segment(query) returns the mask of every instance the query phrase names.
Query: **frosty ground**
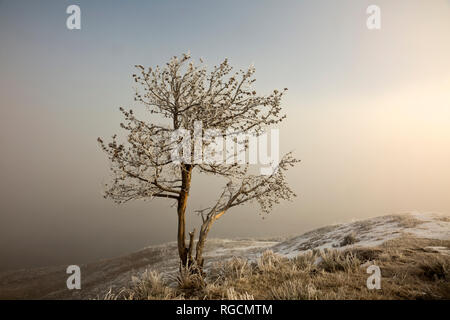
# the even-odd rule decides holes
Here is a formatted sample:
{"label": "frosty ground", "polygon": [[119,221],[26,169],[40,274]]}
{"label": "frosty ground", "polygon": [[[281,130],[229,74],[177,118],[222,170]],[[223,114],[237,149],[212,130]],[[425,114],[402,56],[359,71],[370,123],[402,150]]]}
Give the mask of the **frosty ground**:
{"label": "frosty ground", "polygon": [[[435,299],[450,298],[449,276],[450,248],[450,217],[431,213],[413,213],[401,215],[390,215],[324,227],[287,239],[208,239],[205,255],[207,282],[198,284],[199,288],[179,288],[177,247],[175,242],[146,248],[134,253],[81,266],[82,276],[82,289],[69,291],[66,287],[66,266],[53,267],[5,272],[0,274],[0,298],[61,299],[145,298],[214,299],[251,298],[266,299],[389,299],[393,298],[416,299]],[[379,292],[368,292],[364,280],[367,276],[362,268],[373,263],[381,264],[385,287]],[[157,294],[152,288],[144,288],[145,294],[140,290],[147,285],[158,286]]]}

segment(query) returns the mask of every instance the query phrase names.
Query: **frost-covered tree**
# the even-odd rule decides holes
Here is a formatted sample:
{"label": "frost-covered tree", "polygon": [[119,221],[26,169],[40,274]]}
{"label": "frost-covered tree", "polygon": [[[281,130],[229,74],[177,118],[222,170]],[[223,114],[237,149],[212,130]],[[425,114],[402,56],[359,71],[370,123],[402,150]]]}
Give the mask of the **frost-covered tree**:
{"label": "frost-covered tree", "polygon": [[[298,161],[288,154],[275,164],[270,174],[252,174],[247,160],[244,164],[227,161],[200,161],[196,157],[194,142],[188,160],[175,161],[174,156],[180,149],[181,142],[179,133],[190,136],[198,135],[196,123],[201,123],[201,134],[206,133],[210,128],[222,132],[231,132],[260,134],[269,126],[279,123],[285,116],[281,114],[280,101],[286,89],[281,91],[275,90],[266,96],[258,95],[254,89],[254,67],[234,72],[227,59],[217,66],[208,71],[202,60],[196,66],[189,55],[185,54],[179,57],[173,57],[164,67],[146,68],[140,65],[136,66],[138,72],[132,76],[137,84],[135,101],[145,106],[150,115],[150,121],[139,120],[132,110],[120,109],[126,121],[120,125],[126,132],[127,141],[121,144],[115,134],[109,144],[98,138],[99,143],[108,156],[111,165],[112,181],[106,185],[105,197],[121,203],[137,199],[163,198],[175,202],[178,219],[178,229],[177,236],[179,257],[183,266],[195,266],[201,269],[203,265],[202,255],[207,236],[214,222],[225,215],[230,209],[251,202],[258,202],[263,213],[267,213],[282,200],[290,200],[295,195],[286,182],[284,173],[287,169]],[[189,241],[186,245],[186,211],[193,174],[204,174],[223,178],[224,186],[217,199],[210,207],[197,210],[202,219],[198,240],[195,245],[195,229],[189,233]],[[240,141],[242,150],[248,150],[248,140]],[[208,148],[214,142],[214,138],[202,146],[202,150]]]}

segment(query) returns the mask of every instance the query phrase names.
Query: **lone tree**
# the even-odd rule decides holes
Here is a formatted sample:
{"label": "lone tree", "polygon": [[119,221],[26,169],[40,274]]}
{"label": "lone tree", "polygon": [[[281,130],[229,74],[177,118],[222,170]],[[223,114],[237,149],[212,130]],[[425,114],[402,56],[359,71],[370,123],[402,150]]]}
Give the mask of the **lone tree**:
{"label": "lone tree", "polygon": [[[295,195],[286,183],[284,174],[286,170],[297,162],[290,153],[282,157],[278,164],[272,164],[273,170],[268,174],[251,174],[247,159],[243,164],[229,161],[198,161],[193,151],[187,161],[174,161],[174,154],[180,150],[180,140],[172,138],[182,129],[185,135],[192,136],[198,128],[195,123],[201,123],[201,132],[205,133],[209,129],[214,129],[220,132],[251,132],[256,135],[262,133],[264,129],[283,120],[285,116],[281,114],[280,100],[286,89],[281,91],[275,90],[270,95],[260,96],[253,90],[254,81],[254,67],[234,73],[226,58],[220,65],[214,67],[208,72],[202,61],[195,66],[189,55],[185,54],[179,57],[173,57],[164,67],[146,68],[140,65],[136,66],[138,73],[132,76],[138,85],[135,94],[135,101],[142,103],[150,114],[151,121],[139,120],[131,110],[120,109],[124,116],[126,122],[119,125],[126,131],[127,143],[119,143],[116,134],[108,144],[98,137],[99,144],[109,157],[113,181],[106,185],[105,198],[110,198],[119,203],[137,199],[164,198],[175,202],[177,207],[178,225],[177,239],[179,256],[183,267],[194,266],[201,269],[203,265],[202,255],[207,236],[214,222],[228,212],[231,208],[255,201],[259,204],[263,213],[267,213],[281,200],[290,200]],[[193,173],[210,175],[224,178],[224,186],[216,202],[210,207],[197,210],[202,219],[198,240],[195,246],[194,235],[195,229],[189,233],[189,241],[186,245],[185,218]],[[249,143],[246,139],[241,145],[241,149],[248,152]],[[209,148],[207,142],[201,148]]]}

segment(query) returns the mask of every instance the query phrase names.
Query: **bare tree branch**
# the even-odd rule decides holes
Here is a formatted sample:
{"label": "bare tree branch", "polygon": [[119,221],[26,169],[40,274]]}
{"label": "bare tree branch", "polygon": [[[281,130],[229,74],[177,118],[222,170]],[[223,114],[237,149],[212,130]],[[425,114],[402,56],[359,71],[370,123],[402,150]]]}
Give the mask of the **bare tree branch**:
{"label": "bare tree branch", "polygon": [[[290,153],[284,156],[271,175],[250,175],[248,162],[239,164],[231,161],[234,155],[228,155],[224,162],[177,162],[172,159],[173,153],[178,150],[180,141],[172,139],[177,130],[184,130],[190,138],[195,134],[195,124],[201,122],[201,136],[211,128],[224,135],[228,132],[262,134],[267,127],[280,123],[285,117],[281,112],[281,99],[287,89],[275,90],[267,95],[258,95],[254,89],[254,67],[234,72],[227,59],[208,72],[202,61],[196,66],[188,54],[184,54],[179,57],[173,57],[164,67],[146,68],[140,65],[136,66],[137,71],[133,78],[137,85],[134,98],[136,102],[143,104],[150,115],[150,120],[138,119],[132,111],[120,108],[125,120],[120,126],[125,132],[125,143],[119,143],[116,134],[108,144],[99,138],[99,144],[109,158],[112,177],[111,182],[106,185],[105,197],[110,198],[119,203],[140,199],[164,198],[176,201],[178,221],[178,249],[182,263],[194,263],[193,254],[194,232],[190,233],[189,246],[185,242],[185,214],[190,190],[192,175],[198,173],[225,178],[227,182],[217,200],[211,207],[197,210],[203,219],[196,247],[195,263],[201,267],[203,263],[202,252],[207,235],[213,223],[232,208],[252,202],[257,202],[263,212],[268,213],[274,205],[283,200],[291,200],[295,195],[286,182],[285,175],[286,170],[298,162]],[[248,150],[248,141],[240,141],[242,149]],[[202,151],[206,149],[212,140],[202,145]]]}

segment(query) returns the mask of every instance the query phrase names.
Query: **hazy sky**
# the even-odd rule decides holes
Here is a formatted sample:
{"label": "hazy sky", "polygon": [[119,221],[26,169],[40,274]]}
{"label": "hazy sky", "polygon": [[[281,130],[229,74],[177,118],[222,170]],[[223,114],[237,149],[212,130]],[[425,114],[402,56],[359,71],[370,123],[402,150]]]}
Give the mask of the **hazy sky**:
{"label": "hazy sky", "polygon": [[[299,197],[276,208],[268,219],[262,220],[253,206],[231,211],[212,228],[211,237],[261,237],[301,233],[315,227],[357,218],[412,211],[450,212],[450,0],[256,1],[0,1],[0,269],[59,264],[77,264],[127,253],[148,245],[176,240],[176,213],[165,201],[129,203],[120,207],[102,198],[102,184],[108,181],[108,162],[96,143],[97,136],[108,137],[120,131],[120,106],[140,108],[133,103],[133,66],[163,64],[172,56],[188,51],[196,58],[203,57],[210,66],[226,57],[238,68],[256,65],[257,91],[263,93],[275,88],[290,88],[283,103],[289,119],[280,126],[282,151],[293,150],[302,163],[290,172],[289,181]],[[216,192],[194,177],[191,210],[216,196]],[[381,30],[371,31],[366,28],[366,9],[371,3],[381,7]],[[66,25],[66,7],[77,3],[81,9],[81,30],[67,30]]]}

